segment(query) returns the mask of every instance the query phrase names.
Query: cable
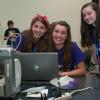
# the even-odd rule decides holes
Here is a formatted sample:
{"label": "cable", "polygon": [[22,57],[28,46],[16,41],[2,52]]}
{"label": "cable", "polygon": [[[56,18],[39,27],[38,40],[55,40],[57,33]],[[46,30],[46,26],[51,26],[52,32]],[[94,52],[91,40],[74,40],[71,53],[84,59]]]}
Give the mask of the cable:
{"label": "cable", "polygon": [[79,92],[89,89],[94,89],[91,87],[87,87],[85,88],[76,90],[71,92],[72,93],[67,92],[65,93],[60,97],[53,99],[56,100],[64,100],[71,99],[73,97],[71,96]]}
{"label": "cable", "polygon": [[20,44],[22,39],[20,34],[18,34],[20,38],[19,42],[16,47],[15,50],[17,50]]}
{"label": "cable", "polygon": [[90,89],[94,89],[91,87],[86,87],[86,88],[75,90],[71,92],[71,96],[72,95],[76,93],[79,92]]}
{"label": "cable", "polygon": [[21,42],[22,38],[21,39],[21,34],[17,33],[12,33],[10,30],[10,35],[7,40],[8,43],[8,41],[12,35],[18,35],[20,39],[19,42],[14,50],[16,51],[18,48]]}
{"label": "cable", "polygon": [[57,91],[56,97],[61,97],[62,94],[61,89],[61,85],[59,81],[60,77],[59,74],[57,78],[58,80],[58,85],[57,89],[56,87]]}

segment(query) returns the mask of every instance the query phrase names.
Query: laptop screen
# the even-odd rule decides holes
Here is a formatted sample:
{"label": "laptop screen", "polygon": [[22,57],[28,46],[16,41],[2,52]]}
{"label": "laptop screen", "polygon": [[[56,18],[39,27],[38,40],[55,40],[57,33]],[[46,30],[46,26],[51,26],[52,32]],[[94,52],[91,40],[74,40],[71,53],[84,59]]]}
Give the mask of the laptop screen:
{"label": "laptop screen", "polygon": [[57,77],[59,69],[58,66],[58,57],[57,53],[16,53],[15,56],[17,58],[20,60],[22,73],[22,79],[20,80],[25,81],[37,81],[41,80],[44,81],[48,81],[56,77]]}

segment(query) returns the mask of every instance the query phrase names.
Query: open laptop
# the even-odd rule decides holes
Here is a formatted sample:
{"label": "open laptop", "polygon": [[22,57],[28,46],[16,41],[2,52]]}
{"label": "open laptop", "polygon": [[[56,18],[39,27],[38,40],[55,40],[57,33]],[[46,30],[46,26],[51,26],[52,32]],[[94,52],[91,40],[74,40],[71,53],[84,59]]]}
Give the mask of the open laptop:
{"label": "open laptop", "polygon": [[57,53],[17,53],[14,55],[16,56],[14,57],[19,59],[21,63],[22,77],[22,81],[37,81],[41,80],[44,81],[48,81],[56,77],[57,77],[59,69],[58,66],[58,57]]}

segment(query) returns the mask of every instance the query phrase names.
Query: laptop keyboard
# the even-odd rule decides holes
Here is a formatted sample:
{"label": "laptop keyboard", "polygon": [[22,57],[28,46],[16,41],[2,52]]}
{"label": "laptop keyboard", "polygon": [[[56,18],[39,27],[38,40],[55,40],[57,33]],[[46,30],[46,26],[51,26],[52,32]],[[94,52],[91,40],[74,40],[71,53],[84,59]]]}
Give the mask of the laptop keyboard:
{"label": "laptop keyboard", "polygon": [[40,86],[49,85],[50,84],[49,81],[24,81],[20,83],[22,84],[20,85],[27,85],[36,86]]}
{"label": "laptop keyboard", "polygon": [[21,91],[25,90],[29,88],[36,87],[44,86],[49,87],[50,85],[49,81],[25,81],[21,82]]}

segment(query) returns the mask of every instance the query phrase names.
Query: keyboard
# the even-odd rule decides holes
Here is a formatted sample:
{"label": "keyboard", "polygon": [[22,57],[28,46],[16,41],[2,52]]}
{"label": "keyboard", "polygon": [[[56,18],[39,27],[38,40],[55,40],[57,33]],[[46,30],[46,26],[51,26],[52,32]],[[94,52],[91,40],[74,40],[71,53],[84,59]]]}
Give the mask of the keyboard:
{"label": "keyboard", "polygon": [[21,82],[21,91],[25,90],[29,88],[36,87],[44,86],[49,87],[50,85],[49,81],[25,81]]}
{"label": "keyboard", "polygon": [[21,82],[21,85],[46,85],[50,84],[49,81],[25,81]]}

